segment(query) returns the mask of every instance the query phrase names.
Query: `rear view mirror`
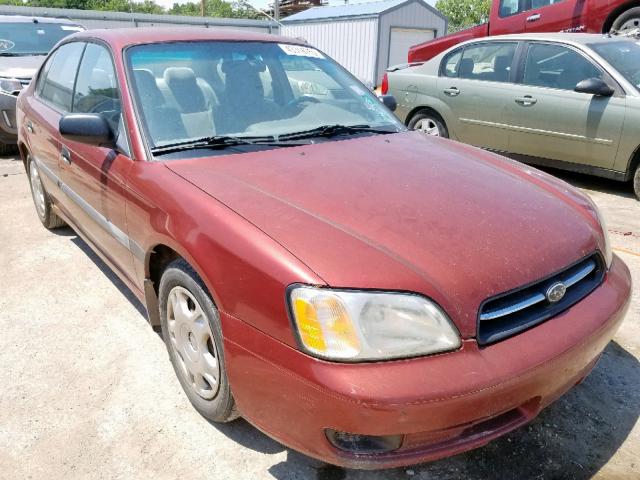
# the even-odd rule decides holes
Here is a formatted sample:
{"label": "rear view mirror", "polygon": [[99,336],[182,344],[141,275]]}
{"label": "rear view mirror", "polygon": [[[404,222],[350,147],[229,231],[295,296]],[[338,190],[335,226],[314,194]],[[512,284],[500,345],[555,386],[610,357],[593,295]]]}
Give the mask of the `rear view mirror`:
{"label": "rear view mirror", "polygon": [[382,95],[378,97],[383,104],[392,111],[395,111],[397,107],[397,102],[394,96],[392,95]]}
{"label": "rear view mirror", "polygon": [[60,134],[67,139],[73,141],[91,145],[109,147],[114,145],[114,134],[106,119],[101,114],[85,114],[73,113],[65,115],[60,119],[59,126]]}
{"label": "rear view mirror", "polygon": [[598,78],[590,78],[583,80],[577,84],[574,90],[579,93],[583,93],[606,97],[612,96],[614,94],[615,90],[604,81]]}

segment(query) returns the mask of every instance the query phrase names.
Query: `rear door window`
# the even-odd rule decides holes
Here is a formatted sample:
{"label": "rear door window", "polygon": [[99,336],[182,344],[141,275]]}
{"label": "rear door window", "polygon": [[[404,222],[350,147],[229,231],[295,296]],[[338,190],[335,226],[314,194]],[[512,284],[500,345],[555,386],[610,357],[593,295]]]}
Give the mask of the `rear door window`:
{"label": "rear door window", "polygon": [[82,42],[72,42],[64,45],[57,49],[48,61],[39,80],[38,90],[41,98],[53,106],[65,112],[71,112],[74,84],[80,60],[86,44]]}
{"label": "rear door window", "polygon": [[470,46],[465,49],[458,67],[458,77],[460,78],[499,82],[508,82],[510,78],[511,66],[517,46],[517,42],[493,42]]}

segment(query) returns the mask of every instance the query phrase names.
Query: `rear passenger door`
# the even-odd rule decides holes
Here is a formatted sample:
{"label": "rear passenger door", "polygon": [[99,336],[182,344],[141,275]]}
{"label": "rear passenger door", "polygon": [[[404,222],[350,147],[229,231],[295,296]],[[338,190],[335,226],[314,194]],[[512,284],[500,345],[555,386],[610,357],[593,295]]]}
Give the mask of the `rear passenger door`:
{"label": "rear passenger door", "polygon": [[512,66],[518,42],[486,42],[468,45],[462,50],[455,50],[443,59],[437,85],[437,97],[450,108],[453,125],[449,127],[460,141],[485,148],[501,151],[508,147],[508,134],[504,127],[504,117],[507,106],[505,91],[511,88],[512,76]]}
{"label": "rear passenger door", "polygon": [[61,138],[61,178],[72,201],[73,215],[79,228],[87,235],[110,262],[132,281],[135,277],[131,249],[135,250],[127,235],[125,184],[128,173],[134,163],[129,157],[126,130],[121,110],[118,83],[110,51],[102,44],[88,43],[79,67],[72,104],[72,113],[99,114],[106,118],[116,138],[116,148],[94,146]]}
{"label": "rear passenger door", "polygon": [[66,43],[53,52],[44,65],[37,79],[35,96],[27,97],[28,107],[24,121],[26,128],[32,133],[28,136],[30,152],[37,165],[41,177],[47,191],[66,212],[69,203],[62,193],[59,186],[60,168],[60,138],[58,132],[58,126],[61,116],[71,110],[71,106],[74,82],[81,57],[85,46],[84,42]]}
{"label": "rear passenger door", "polygon": [[620,139],[625,113],[626,98],[621,90],[610,97],[601,97],[573,91],[577,83],[588,78],[602,78],[613,86],[617,85],[603,70],[576,48],[561,44],[533,42],[528,45],[524,58],[521,84],[515,92],[511,92],[507,117],[510,124],[511,135],[509,149],[512,153],[575,163],[579,163],[607,168],[612,168]]}

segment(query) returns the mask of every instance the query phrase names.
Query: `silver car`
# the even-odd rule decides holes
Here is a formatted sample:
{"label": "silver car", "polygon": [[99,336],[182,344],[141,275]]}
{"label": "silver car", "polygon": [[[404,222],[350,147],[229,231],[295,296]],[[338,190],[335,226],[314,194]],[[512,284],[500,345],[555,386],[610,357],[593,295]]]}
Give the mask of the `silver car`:
{"label": "silver car", "polygon": [[493,37],[465,42],[446,51],[423,64],[394,67],[387,72],[388,91],[398,102],[396,113],[408,126],[431,135],[447,137],[495,151],[528,163],[556,167],[624,181],[634,180],[635,193],[640,196],[640,43],[632,39],[599,35],[559,34],[527,34]]}
{"label": "silver car", "polygon": [[83,27],[66,19],[6,15],[0,15],[0,154],[8,153],[16,143],[17,137],[15,108],[17,95],[29,82],[46,57],[51,48],[61,39],[76,32],[84,30]]}

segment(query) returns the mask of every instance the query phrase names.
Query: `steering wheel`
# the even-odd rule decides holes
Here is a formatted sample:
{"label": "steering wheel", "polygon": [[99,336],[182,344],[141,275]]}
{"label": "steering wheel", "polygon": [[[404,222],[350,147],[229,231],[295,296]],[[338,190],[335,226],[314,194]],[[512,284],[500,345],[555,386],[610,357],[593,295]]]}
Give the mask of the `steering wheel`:
{"label": "steering wheel", "polygon": [[314,97],[312,97],[307,95],[303,95],[301,96],[293,99],[288,102],[285,106],[286,109],[291,109],[300,105],[304,103],[320,103],[319,100]]}

